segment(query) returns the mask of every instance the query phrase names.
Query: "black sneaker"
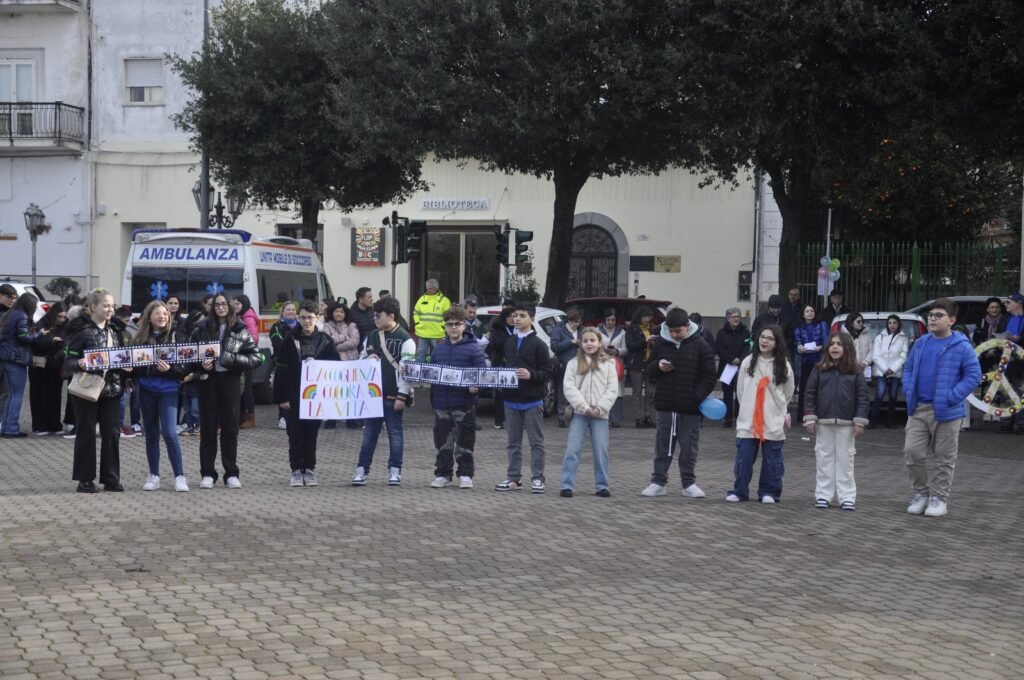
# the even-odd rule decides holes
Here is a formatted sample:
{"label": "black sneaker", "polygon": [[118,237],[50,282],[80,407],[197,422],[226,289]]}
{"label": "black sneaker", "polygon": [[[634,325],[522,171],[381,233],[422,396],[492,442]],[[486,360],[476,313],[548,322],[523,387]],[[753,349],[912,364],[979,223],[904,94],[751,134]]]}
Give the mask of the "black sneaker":
{"label": "black sneaker", "polygon": [[596,491],[595,496],[606,498],[611,496],[609,489],[605,488]]}
{"label": "black sneaker", "polygon": [[652,418],[648,417],[645,417],[643,423],[644,421],[644,427],[649,428],[653,428],[656,426],[655,423]]}
{"label": "black sneaker", "polygon": [[77,484],[76,492],[81,493],[98,493],[99,489],[93,481],[84,482],[84,481]]}
{"label": "black sneaker", "polygon": [[643,428],[645,427],[644,420],[639,418],[635,420],[635,428]]}
{"label": "black sneaker", "polygon": [[564,498],[569,498],[573,497],[573,491],[570,489],[561,489],[560,492],[560,496]]}

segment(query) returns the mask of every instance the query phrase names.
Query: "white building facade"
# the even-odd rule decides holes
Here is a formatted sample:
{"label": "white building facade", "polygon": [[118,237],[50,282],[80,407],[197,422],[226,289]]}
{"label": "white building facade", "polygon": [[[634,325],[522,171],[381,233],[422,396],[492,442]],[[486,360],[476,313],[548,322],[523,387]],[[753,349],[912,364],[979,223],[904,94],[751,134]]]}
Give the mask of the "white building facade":
{"label": "white building facade", "polygon": [[[92,43],[91,83],[82,100],[91,92],[92,143],[63,162],[84,165],[78,205],[68,207],[67,223],[80,224],[80,242],[68,245],[67,256],[41,247],[40,273],[60,272],[80,279],[84,287],[97,284],[119,291],[133,228],[198,228],[199,220],[191,190],[198,176],[198,157],[190,151],[188,138],[174,127],[170,116],[182,110],[189,94],[165,61],[164,54],[190,55],[200,47],[202,36],[202,1],[196,0],[91,1],[91,18],[81,10],[69,14],[85,19],[81,42]],[[755,276],[755,263],[773,258],[757,206],[774,205],[769,195],[759,202],[752,178],[735,188],[700,188],[700,178],[680,169],[658,175],[591,180],[582,191],[577,205],[570,287],[576,296],[643,296],[670,300],[710,317],[720,317],[730,305],[749,312],[758,297],[766,296],[772,284]],[[543,287],[546,275],[554,196],[553,184],[533,177],[484,172],[469,164],[427,161],[423,176],[432,187],[404,204],[345,214],[327,203],[319,216],[323,229],[316,243],[335,294],[352,299],[357,287],[392,288],[391,233],[380,222],[392,212],[428,223],[422,255],[395,271],[394,294],[410,306],[427,278],[438,278],[446,294],[457,300],[473,294],[484,303],[497,302],[503,270],[497,263],[494,230],[505,225],[535,232],[531,247],[534,279]],[[250,206],[234,225],[258,235],[298,235],[298,213]],[[0,210],[10,206],[3,229],[28,206],[24,199],[42,179],[19,169],[26,182],[17,199],[5,203],[0,192]],[[12,265],[26,261],[23,253],[8,260],[0,240],[0,273],[21,273]],[[46,196],[31,199],[43,206]]]}
{"label": "white building facade", "polygon": [[37,266],[41,282],[57,276],[70,276],[85,282],[90,274],[89,245],[93,182],[89,154],[89,103],[90,93],[89,50],[90,30],[87,9],[77,0],[5,0],[0,19],[0,278],[30,279],[32,268],[32,246],[23,215],[32,202],[41,207],[52,230],[39,238]]}

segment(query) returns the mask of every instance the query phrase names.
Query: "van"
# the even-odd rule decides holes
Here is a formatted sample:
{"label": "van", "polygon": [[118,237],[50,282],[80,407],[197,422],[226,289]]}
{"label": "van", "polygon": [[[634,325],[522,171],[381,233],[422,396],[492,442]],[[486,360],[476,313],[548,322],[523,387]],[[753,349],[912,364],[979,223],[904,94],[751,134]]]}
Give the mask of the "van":
{"label": "van", "polygon": [[[124,274],[121,303],[130,305],[133,314],[139,314],[152,299],[166,300],[169,295],[177,295],[181,301],[181,314],[187,314],[200,308],[204,295],[225,292],[233,298],[241,294],[247,294],[259,316],[259,348],[268,360],[272,354],[269,332],[271,327],[279,318],[281,306],[287,301],[334,299],[325,272],[310,240],[277,236],[257,238],[245,230],[228,229],[205,231],[190,229],[138,229],[133,232]],[[264,362],[253,374],[254,392],[259,403],[269,403],[271,397],[270,360]]]}

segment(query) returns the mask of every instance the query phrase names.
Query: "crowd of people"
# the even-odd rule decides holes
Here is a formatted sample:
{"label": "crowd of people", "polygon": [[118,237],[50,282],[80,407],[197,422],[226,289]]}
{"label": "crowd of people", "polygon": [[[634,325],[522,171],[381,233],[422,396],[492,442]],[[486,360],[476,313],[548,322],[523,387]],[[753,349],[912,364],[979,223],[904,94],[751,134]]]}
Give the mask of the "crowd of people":
{"label": "crowd of people", "polygon": [[[270,333],[275,373],[273,396],[279,410],[278,425],[287,431],[291,486],[315,486],[318,430],[336,423],[299,419],[299,375],[303,361],[372,358],[381,361],[384,417],[345,421],[363,433],[352,486],[366,485],[382,428],[388,433],[387,484],[400,486],[404,455],[403,412],[413,404],[414,386],[405,376],[402,363],[431,360],[446,367],[479,368],[489,365],[516,369],[517,385],[494,391],[495,428],[507,430],[507,469],[495,490],[545,492],[544,396],[552,377],[559,386],[558,423],[569,430],[559,483],[560,496],[573,497],[580,458],[588,435],[593,453],[596,496],[609,497],[609,428],[622,426],[624,383],[633,386],[635,427],[655,429],[653,471],[642,496],[666,496],[673,458],[677,458],[683,497],[704,498],[696,473],[703,404],[720,383],[726,407],[723,425],[736,430],[734,481],[725,501],[747,501],[758,452],[763,457],[755,498],[765,504],[781,502],[784,473],[783,446],[794,419],[816,437],[815,507],[856,508],[855,443],[865,430],[880,423],[882,401],[888,400],[886,425],[894,426],[894,400],[901,386],[907,402],[905,457],[915,495],[907,512],[939,516],[946,513],[966,399],[983,378],[973,345],[998,336],[1021,342],[1024,295],[992,299],[972,338],[958,331],[957,305],[942,298],[927,311],[928,333],[911,345],[897,314],[872,341],[860,314],[846,309],[836,292],[824,310],[800,302],[797,289],[769,299],[768,310],[747,328],[738,309],[727,309],[725,326],[712,338],[699,315],[673,305],[656,325],[652,309],[641,306],[625,326],[610,308],[596,327],[583,327],[579,311],[571,309],[545,345],[536,332],[533,304],[507,301],[486,330],[476,317],[476,302],[451,303],[432,279],[414,309],[414,329],[403,320],[398,302],[385,290],[375,302],[370,288],[360,288],[350,309],[344,301],[284,301]],[[79,492],[113,491],[122,491],[118,442],[136,431],[124,422],[126,409],[145,436],[149,472],[143,490],[159,489],[162,440],[179,491],[189,490],[178,434],[200,434],[200,488],[212,488],[221,477],[228,488],[241,488],[237,454],[239,429],[256,425],[250,375],[265,360],[258,348],[258,317],[245,296],[211,295],[193,315],[182,316],[178,297],[150,301],[136,323],[121,318],[111,293],[97,288],[75,305],[53,304],[36,325],[36,298],[0,287],[0,362],[4,377],[2,437],[23,437],[18,418],[28,381],[33,434],[62,434],[75,440],[73,474]],[[478,388],[435,384],[430,388],[436,455],[434,487],[473,488]],[[195,363],[166,363],[100,371],[87,365],[83,354],[92,349],[188,342],[220,342],[220,356]],[[523,476],[524,431],[530,454],[529,484]],[[828,321],[841,313],[847,315],[839,331],[831,331]],[[62,419],[61,394],[67,381],[69,395]]]}

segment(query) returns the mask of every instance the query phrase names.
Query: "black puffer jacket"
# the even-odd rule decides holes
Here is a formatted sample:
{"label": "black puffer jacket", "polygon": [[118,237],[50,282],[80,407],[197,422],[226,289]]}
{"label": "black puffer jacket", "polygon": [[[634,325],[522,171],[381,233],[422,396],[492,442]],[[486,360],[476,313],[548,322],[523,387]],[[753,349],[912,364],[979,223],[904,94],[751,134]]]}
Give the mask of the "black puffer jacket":
{"label": "black puffer jacket", "polygon": [[[225,333],[221,343],[221,356],[219,361],[221,366],[234,374],[240,374],[247,370],[258,367],[265,359],[242,321],[236,320],[235,324]],[[195,328],[191,339],[196,342],[208,342],[216,339],[217,333],[216,329],[210,336],[206,323],[202,323]],[[215,366],[206,372],[199,363],[200,371],[211,373],[217,370]]]}
{"label": "black puffer jacket", "polygon": [[[104,329],[100,329],[91,318],[83,315],[68,322],[65,328],[67,338],[63,368],[64,376],[69,377],[81,371],[78,362],[83,357],[86,350],[107,348],[108,344],[111,348],[123,346],[121,334],[114,329],[109,321]],[[123,391],[123,378],[125,374],[119,369],[106,370],[105,384],[99,398],[119,398]]]}
{"label": "black puffer jacket", "polygon": [[[678,345],[668,334],[668,330],[664,326],[653,347],[652,359],[645,370],[655,387],[655,410],[688,414],[698,414],[700,404],[711,393],[716,381],[714,352],[701,335],[696,324],[690,322],[688,329],[688,334]],[[666,372],[660,371],[659,362],[664,359],[672,362],[673,370]]]}
{"label": "black puffer jacket", "polygon": [[[287,333],[280,342],[275,357],[277,368],[275,375],[273,389],[273,401],[278,404],[291,401],[296,401],[300,399],[301,372],[302,362],[307,359],[340,361],[340,357],[331,338],[326,334],[316,329],[311,336],[303,337],[300,327]],[[297,342],[304,351],[300,353]],[[304,340],[306,346],[301,346]]]}
{"label": "black puffer jacket", "polygon": [[552,375],[551,358],[548,346],[533,331],[523,339],[520,345],[518,336],[514,334],[505,341],[503,354],[505,367],[524,368],[530,372],[530,379],[519,379],[517,389],[504,389],[505,401],[524,404],[543,400],[545,395],[545,385]]}
{"label": "black puffer jacket", "polygon": [[822,371],[816,366],[807,382],[804,406],[803,422],[820,422],[828,424],[847,424],[854,423],[868,425],[869,388],[862,372],[841,374],[835,369]]}
{"label": "black puffer jacket", "polygon": [[724,371],[725,366],[737,359],[736,365],[738,366],[750,351],[750,345],[748,341],[751,337],[747,328],[741,322],[735,329],[727,322],[725,326],[719,330],[716,339],[715,348],[721,361],[721,367]]}

